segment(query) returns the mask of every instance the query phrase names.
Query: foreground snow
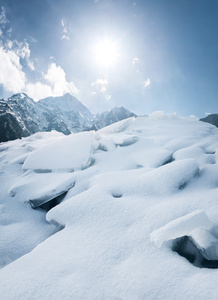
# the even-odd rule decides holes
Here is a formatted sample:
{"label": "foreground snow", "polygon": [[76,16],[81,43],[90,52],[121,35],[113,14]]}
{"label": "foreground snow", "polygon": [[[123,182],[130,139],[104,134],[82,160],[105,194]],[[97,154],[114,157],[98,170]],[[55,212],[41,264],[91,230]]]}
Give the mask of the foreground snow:
{"label": "foreground snow", "polygon": [[[0,223],[0,285],[1,299],[156,299],[217,299],[218,290],[217,283],[218,270],[208,268],[216,266],[218,255],[218,164],[217,160],[218,140],[218,129],[212,125],[198,121],[195,117],[182,118],[157,112],[148,117],[132,118],[117,123],[96,132],[78,133],[67,137],[56,132],[36,134],[27,138],[6,143],[0,145],[0,178],[1,182],[0,209],[1,216]],[[192,263],[177,253],[186,251],[197,259]]]}

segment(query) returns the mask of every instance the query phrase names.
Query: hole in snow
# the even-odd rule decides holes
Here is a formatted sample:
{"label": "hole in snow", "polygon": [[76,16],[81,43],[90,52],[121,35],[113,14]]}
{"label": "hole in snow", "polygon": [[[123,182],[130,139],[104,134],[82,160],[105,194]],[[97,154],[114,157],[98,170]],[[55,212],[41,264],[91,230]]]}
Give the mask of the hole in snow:
{"label": "hole in snow", "polygon": [[212,150],[211,151],[209,150],[202,149],[205,150],[205,154],[212,155],[213,155],[217,152]]}
{"label": "hole in snow", "polygon": [[180,185],[178,189],[181,190],[182,190],[186,187],[187,183],[184,183]]}
{"label": "hole in snow", "polygon": [[53,171],[49,169],[35,169],[34,172],[37,173],[50,173]]}
{"label": "hole in snow", "polygon": [[111,195],[115,198],[121,198],[123,195],[119,193],[114,193]]}
{"label": "hole in snow", "polygon": [[218,260],[209,260],[203,256],[203,255],[200,251],[188,236],[184,236],[175,240],[173,245],[172,250],[176,252],[181,256],[185,258],[192,264],[197,267],[201,268],[205,268],[214,269],[218,268]]}
{"label": "hole in snow", "polygon": [[89,158],[87,162],[86,163],[82,165],[81,170],[84,170],[92,166],[93,164],[94,166],[95,160],[94,158]]}
{"label": "hole in snow", "polygon": [[166,160],[162,165],[163,166],[173,162],[174,161],[176,161],[172,158],[174,157],[172,156]]}
{"label": "hole in snow", "polygon": [[62,194],[58,196],[47,202],[42,204],[35,209],[40,208],[48,212],[51,209],[62,202],[67,193],[67,191]]}
{"label": "hole in snow", "polygon": [[143,168],[143,165],[138,164],[137,166],[136,164],[136,168],[138,168],[136,169]]}
{"label": "hole in snow", "polygon": [[108,150],[103,144],[99,144],[98,149],[96,149],[102,151],[107,152]]}

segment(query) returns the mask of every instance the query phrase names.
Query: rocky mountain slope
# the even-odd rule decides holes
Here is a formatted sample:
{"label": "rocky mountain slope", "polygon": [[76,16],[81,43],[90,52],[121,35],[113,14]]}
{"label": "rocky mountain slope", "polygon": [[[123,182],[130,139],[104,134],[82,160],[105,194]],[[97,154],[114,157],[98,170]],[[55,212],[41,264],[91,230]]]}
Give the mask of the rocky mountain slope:
{"label": "rocky mountain slope", "polygon": [[36,102],[24,93],[19,93],[7,99],[0,100],[0,142],[2,142],[28,136],[37,132],[55,130],[63,133],[67,135],[73,132],[79,132],[89,130],[95,130],[132,116],[136,116],[136,115],[123,107],[116,107],[110,111],[95,115],[91,113],[89,109],[85,106],[77,99],[68,93],[60,97],[49,97]]}
{"label": "rocky mountain slope", "polygon": [[131,117],[136,117],[136,115],[125,108],[123,107],[114,107],[111,111],[107,111],[100,114],[97,114],[95,118],[95,123],[96,129],[99,129],[107,126],[117,122],[124,119]]}
{"label": "rocky mountain slope", "polygon": [[210,114],[206,117],[199,120],[205,122],[215,125],[217,128],[218,126],[218,114]]}

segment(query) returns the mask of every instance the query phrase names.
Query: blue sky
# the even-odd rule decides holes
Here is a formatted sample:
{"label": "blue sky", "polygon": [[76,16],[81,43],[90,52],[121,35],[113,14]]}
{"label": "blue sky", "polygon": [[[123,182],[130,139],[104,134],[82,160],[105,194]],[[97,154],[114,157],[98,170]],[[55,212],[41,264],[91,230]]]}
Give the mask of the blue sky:
{"label": "blue sky", "polygon": [[[18,92],[25,92],[36,100],[49,96],[58,96],[69,91],[85,104],[93,113],[108,110],[115,106],[124,106],[138,114],[149,114],[156,110],[162,110],[166,112],[175,112],[180,116],[194,115],[201,117],[208,113],[218,113],[218,1],[205,0],[84,0],[0,0],[0,97],[7,97]],[[117,53],[115,61],[105,67],[97,59],[93,49],[106,38],[116,47]]]}

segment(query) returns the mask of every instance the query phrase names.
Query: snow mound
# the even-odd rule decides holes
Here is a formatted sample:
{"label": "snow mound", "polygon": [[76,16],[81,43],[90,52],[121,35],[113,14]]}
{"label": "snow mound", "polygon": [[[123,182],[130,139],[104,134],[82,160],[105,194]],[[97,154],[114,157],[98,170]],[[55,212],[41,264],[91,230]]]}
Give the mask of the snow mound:
{"label": "snow mound", "polygon": [[130,155],[131,158],[135,161],[138,166],[144,167],[155,168],[172,161],[172,152],[160,146],[155,144],[152,140],[141,137],[142,138],[138,141],[137,150],[138,151],[133,151]]}
{"label": "snow mound", "polygon": [[61,171],[59,170],[73,171],[79,169],[83,169],[89,166],[92,162],[91,155],[95,146],[96,141],[94,138],[94,132],[83,132],[81,133],[73,134],[57,139],[51,143],[33,152],[28,156],[23,165],[23,170],[46,170]]}
{"label": "snow mound", "polygon": [[14,197],[20,201],[29,202],[33,208],[37,207],[61,195],[66,192],[73,187],[75,183],[74,176],[70,173],[51,173],[43,174],[38,173],[30,172],[32,173],[25,174],[18,179],[14,185],[10,188],[9,192],[12,197]]}
{"label": "snow mound", "polygon": [[57,299],[147,299],[151,300],[170,299],[217,299],[218,253],[218,131],[216,127],[193,118],[180,118],[174,114],[168,115],[158,112],[149,117],[130,118],[96,132],[86,132],[65,137],[54,132],[32,136],[0,145],[0,268],[0,288],[2,300]]}
{"label": "snow mound", "polygon": [[200,228],[198,228],[194,230],[188,235],[190,236],[192,241],[202,254],[203,256],[209,260],[218,260],[218,239],[208,230]]}
{"label": "snow mound", "polygon": [[177,160],[192,158],[198,161],[199,164],[207,164],[214,163],[215,161],[214,154],[208,153],[202,148],[198,146],[192,146],[181,149],[177,151],[173,154],[173,158]]}
{"label": "snow mound", "polygon": [[199,169],[198,165],[195,160],[188,159],[184,160],[170,163],[163,166],[147,173],[142,176],[140,182],[140,190],[146,194],[153,195],[165,195],[177,192],[185,187],[188,182],[199,173]]}
{"label": "snow mound", "polygon": [[130,118],[122,120],[118,122],[101,129],[97,132],[100,134],[112,134],[122,132],[126,130],[135,120],[135,117],[130,117]]}
{"label": "snow mound", "polygon": [[160,247],[163,243],[163,242],[174,239],[184,236],[188,236],[194,229],[211,229],[211,228],[213,224],[212,223],[205,212],[206,211],[198,210],[172,221],[164,226],[154,231],[150,234],[150,240],[155,243],[157,247]]}
{"label": "snow mound", "polygon": [[111,139],[113,138],[109,138],[102,136],[99,141],[99,149],[105,151],[112,151],[116,149],[116,147],[113,140]]}
{"label": "snow mound", "polygon": [[139,138],[138,136],[132,135],[122,134],[118,134],[114,136],[113,139],[114,144],[118,146],[122,146],[122,147],[131,145],[137,142]]}

